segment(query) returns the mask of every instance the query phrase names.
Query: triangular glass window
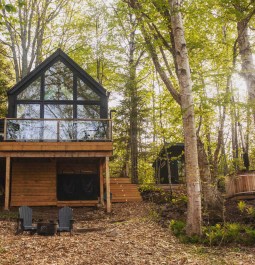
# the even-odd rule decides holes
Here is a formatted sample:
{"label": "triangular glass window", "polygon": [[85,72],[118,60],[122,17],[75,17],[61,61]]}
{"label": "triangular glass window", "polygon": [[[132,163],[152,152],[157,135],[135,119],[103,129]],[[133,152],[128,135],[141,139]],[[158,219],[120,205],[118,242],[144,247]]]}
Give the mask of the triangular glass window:
{"label": "triangular glass window", "polygon": [[26,88],[20,93],[17,95],[17,99],[20,100],[40,100],[40,91],[41,83],[41,79],[40,77],[33,82]]}
{"label": "triangular glass window", "polygon": [[60,61],[58,61],[49,68],[45,73],[45,89],[44,96],[45,100],[73,100],[73,74],[71,70],[63,63]]}
{"label": "triangular glass window", "polygon": [[94,92],[88,85],[84,83],[81,79],[77,78],[77,99],[80,100],[100,100],[100,98],[97,93]]}

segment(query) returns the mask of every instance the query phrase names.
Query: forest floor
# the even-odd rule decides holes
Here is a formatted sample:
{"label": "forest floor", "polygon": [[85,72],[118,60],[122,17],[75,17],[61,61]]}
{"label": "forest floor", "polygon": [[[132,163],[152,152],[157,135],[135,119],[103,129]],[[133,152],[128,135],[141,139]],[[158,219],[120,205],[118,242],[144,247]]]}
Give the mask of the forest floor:
{"label": "forest floor", "polygon": [[[255,248],[238,246],[228,247],[207,247],[200,245],[183,244],[179,242],[177,238],[172,235],[170,229],[161,227],[154,219],[154,204],[143,202],[135,203],[113,204],[113,210],[111,214],[107,214],[102,210],[97,210],[90,208],[74,208],[74,217],[75,221],[73,237],[67,233],[63,233],[59,236],[50,236],[30,235],[28,232],[20,235],[15,235],[16,227],[16,223],[14,218],[0,220],[0,264],[5,265],[9,264],[14,265],[18,264],[33,265],[55,264],[60,265],[64,264],[109,265],[122,265],[165,264],[172,265],[195,264],[209,265],[210,264],[255,264]],[[33,215],[35,218],[56,219],[57,213],[57,207],[33,207]]]}

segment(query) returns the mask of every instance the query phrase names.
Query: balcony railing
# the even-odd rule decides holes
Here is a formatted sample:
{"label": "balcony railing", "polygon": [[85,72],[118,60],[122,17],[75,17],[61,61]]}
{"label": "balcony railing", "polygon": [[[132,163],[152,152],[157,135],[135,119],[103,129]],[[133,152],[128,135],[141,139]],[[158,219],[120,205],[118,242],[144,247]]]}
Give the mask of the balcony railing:
{"label": "balcony railing", "polygon": [[4,140],[7,141],[51,141],[106,141],[112,140],[112,125],[111,120],[107,119],[39,119],[10,119],[5,119],[4,134]]}

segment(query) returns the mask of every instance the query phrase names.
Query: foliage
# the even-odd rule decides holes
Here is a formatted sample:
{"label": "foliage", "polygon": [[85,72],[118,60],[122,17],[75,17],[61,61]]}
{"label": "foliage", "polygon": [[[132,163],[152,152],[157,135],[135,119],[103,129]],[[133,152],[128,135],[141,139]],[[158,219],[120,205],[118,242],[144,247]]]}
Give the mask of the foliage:
{"label": "foliage", "polygon": [[238,204],[238,209],[243,213],[246,207],[246,203],[243,201],[239,201]]}
{"label": "foliage", "polygon": [[6,116],[7,108],[7,90],[12,86],[13,82],[13,75],[12,66],[9,60],[4,57],[6,56],[4,56],[7,52],[1,44],[0,45],[0,63],[1,67],[0,72],[0,118],[4,117]]}
{"label": "foliage", "polygon": [[203,226],[203,232],[201,237],[194,236],[188,237],[185,231],[185,222],[176,220],[171,220],[170,224],[170,228],[174,235],[180,239],[184,243],[198,243],[211,246],[217,246],[233,244],[252,245],[255,243],[255,228],[249,225],[247,225],[236,223],[217,224],[213,226]]}
{"label": "foliage", "polygon": [[254,217],[255,217],[255,210],[254,206],[248,205],[247,204],[245,201],[239,201],[237,205],[237,206],[241,213],[245,213],[246,212],[249,216]]}
{"label": "foliage", "polygon": [[18,213],[17,212],[1,211],[0,214],[0,220],[9,220],[13,219],[11,220],[15,219],[15,221],[18,217]]}

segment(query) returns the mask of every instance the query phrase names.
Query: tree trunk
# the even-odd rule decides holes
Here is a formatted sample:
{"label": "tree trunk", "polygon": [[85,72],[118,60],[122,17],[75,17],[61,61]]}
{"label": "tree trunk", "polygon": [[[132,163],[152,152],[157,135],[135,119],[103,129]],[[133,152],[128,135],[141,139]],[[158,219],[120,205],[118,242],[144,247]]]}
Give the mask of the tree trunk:
{"label": "tree trunk", "polygon": [[211,174],[210,165],[204,146],[199,136],[198,137],[197,141],[198,151],[198,156],[200,175],[202,187],[203,201],[203,206],[207,209],[212,209],[221,210],[222,208],[222,199],[220,194],[217,188],[217,184]]}
{"label": "tree trunk", "polygon": [[195,120],[194,106],[192,92],[192,85],[188,54],[184,33],[184,29],[181,14],[179,11],[180,7],[180,0],[170,0],[171,14],[172,31],[174,38],[177,69],[178,79],[180,87],[181,103],[181,107],[183,115],[184,138],[185,146],[185,156],[187,188],[188,198],[187,222],[186,227],[186,231],[188,235],[201,234],[201,224],[202,220],[201,213],[201,196],[200,181],[198,161],[197,142]]}
{"label": "tree trunk", "polygon": [[[129,37],[129,70],[128,83],[127,85],[130,92],[130,132],[131,162],[131,177],[132,183],[138,184],[138,105],[137,85],[136,82],[136,65],[134,59],[134,55],[136,47],[135,46],[135,30],[132,30]],[[130,14],[130,22],[134,27],[134,20]]]}
{"label": "tree trunk", "polygon": [[242,20],[237,23],[238,39],[238,44],[241,58],[242,68],[242,76],[244,77],[246,84],[248,92],[250,105],[252,108],[252,113],[254,121],[255,121],[255,68],[252,55],[252,51],[251,46],[249,41],[248,28],[248,20],[247,18]]}

